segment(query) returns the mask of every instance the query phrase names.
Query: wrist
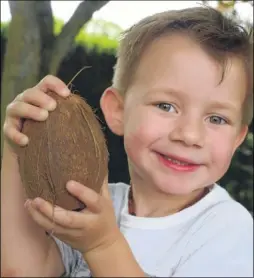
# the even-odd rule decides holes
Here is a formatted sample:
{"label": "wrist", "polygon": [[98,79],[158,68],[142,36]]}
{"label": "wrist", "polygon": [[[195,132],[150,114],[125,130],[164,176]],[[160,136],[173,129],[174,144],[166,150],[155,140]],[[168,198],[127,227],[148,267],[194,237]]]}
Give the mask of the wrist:
{"label": "wrist", "polygon": [[84,259],[87,263],[94,277],[145,277],[144,273],[138,264],[126,240],[122,234],[113,243],[109,245],[102,248],[92,250],[84,254],[83,255]]}
{"label": "wrist", "polygon": [[102,255],[102,254],[106,253],[112,249],[115,247],[113,246],[119,245],[124,238],[119,229],[118,231],[111,232],[110,236],[107,237],[107,239],[103,240],[102,241],[100,244],[93,248],[83,253],[83,257],[89,259],[91,258],[92,259]]}

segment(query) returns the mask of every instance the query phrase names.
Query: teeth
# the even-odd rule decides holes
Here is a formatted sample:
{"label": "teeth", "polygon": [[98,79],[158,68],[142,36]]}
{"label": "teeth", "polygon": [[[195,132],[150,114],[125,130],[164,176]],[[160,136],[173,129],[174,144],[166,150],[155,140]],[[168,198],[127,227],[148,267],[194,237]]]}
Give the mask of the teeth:
{"label": "teeth", "polygon": [[168,157],[165,157],[166,159],[174,163],[174,164],[181,165],[189,165],[189,163],[181,162],[177,160],[172,159]]}

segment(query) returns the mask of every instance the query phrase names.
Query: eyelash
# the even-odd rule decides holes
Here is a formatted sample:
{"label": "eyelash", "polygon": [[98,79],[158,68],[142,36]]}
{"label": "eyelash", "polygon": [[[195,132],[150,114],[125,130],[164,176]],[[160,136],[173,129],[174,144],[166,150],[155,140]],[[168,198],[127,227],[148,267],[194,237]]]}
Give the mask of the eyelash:
{"label": "eyelash", "polygon": [[160,103],[156,104],[156,106],[157,107],[162,110],[166,112],[170,112],[166,110],[161,108],[160,106],[162,105],[166,105],[170,107],[168,108],[174,108],[176,110],[174,106],[172,104],[168,103]]}
{"label": "eyelash", "polygon": [[[210,121],[210,123],[217,125],[221,125],[228,124],[228,121],[225,119],[219,116],[214,115],[209,117]],[[212,118],[216,118],[220,120],[220,123],[212,123],[211,120]],[[224,123],[221,123],[222,120]]]}
{"label": "eyelash", "polygon": [[[217,125],[221,125],[228,124],[228,121],[222,117],[215,115],[209,117],[210,121],[210,123]],[[168,103],[160,103],[156,104],[156,106],[157,107],[162,110],[166,112],[169,112],[169,110],[166,110],[160,107],[161,105],[168,106],[170,108],[174,108],[176,110],[174,106],[172,104]],[[219,119],[220,122],[218,123],[212,123],[211,120],[212,118],[216,118]],[[221,123],[222,122],[224,123]]]}

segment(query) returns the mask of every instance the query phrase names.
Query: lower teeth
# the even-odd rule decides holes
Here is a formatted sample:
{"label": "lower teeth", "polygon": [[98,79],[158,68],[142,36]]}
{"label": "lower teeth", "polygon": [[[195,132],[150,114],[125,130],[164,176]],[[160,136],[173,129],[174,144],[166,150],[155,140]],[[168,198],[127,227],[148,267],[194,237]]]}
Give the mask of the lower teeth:
{"label": "lower teeth", "polygon": [[165,157],[166,159],[174,163],[174,164],[186,166],[186,165],[190,165],[188,163],[184,163],[176,160]]}

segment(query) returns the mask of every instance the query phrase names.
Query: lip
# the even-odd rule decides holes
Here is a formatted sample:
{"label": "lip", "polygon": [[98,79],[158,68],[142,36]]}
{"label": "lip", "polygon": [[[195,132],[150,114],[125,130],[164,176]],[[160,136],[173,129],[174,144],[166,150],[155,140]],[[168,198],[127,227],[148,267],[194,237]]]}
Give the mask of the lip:
{"label": "lip", "polygon": [[[192,172],[198,169],[201,165],[194,162],[188,159],[182,158],[178,156],[170,155],[166,155],[159,153],[157,153],[159,160],[162,164],[168,168],[172,169],[176,171],[185,172]],[[180,165],[176,164],[171,161],[167,160],[164,156],[167,156],[173,159],[178,160],[181,162],[184,162],[189,164],[187,165]]]}
{"label": "lip", "polygon": [[181,162],[187,163],[192,165],[196,165],[196,166],[200,165],[200,164],[192,160],[188,159],[178,156],[170,154],[169,154],[158,153],[159,155],[168,157],[172,159],[177,160]]}

